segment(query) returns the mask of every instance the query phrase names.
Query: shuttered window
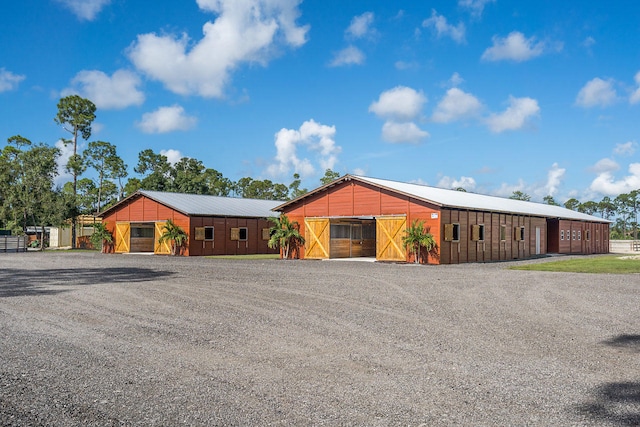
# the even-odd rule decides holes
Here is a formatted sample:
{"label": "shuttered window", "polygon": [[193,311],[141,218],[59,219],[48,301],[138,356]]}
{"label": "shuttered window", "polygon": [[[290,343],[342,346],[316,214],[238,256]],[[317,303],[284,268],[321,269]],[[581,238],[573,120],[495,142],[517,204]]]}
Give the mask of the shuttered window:
{"label": "shuttered window", "polygon": [[506,225],[500,225],[500,239],[501,241],[505,241],[506,239]]}
{"label": "shuttered window", "polygon": [[525,240],[525,227],[523,226],[518,226],[514,227],[514,239],[517,241],[521,241]]}
{"label": "shuttered window", "polygon": [[233,241],[237,241],[241,239],[239,239],[240,229],[238,228],[231,228],[230,233],[230,240]]}
{"label": "shuttered window", "polygon": [[262,231],[262,240],[270,240],[271,235],[270,228],[263,228]]}
{"label": "shuttered window", "polygon": [[480,224],[478,225],[472,225],[471,228],[471,240],[474,241],[484,241],[485,237],[485,228],[484,224]]}
{"label": "shuttered window", "polygon": [[460,224],[456,223],[451,223],[453,224],[445,224],[445,241],[459,241],[460,237]]}
{"label": "shuttered window", "polygon": [[194,238],[196,241],[200,241],[205,240],[205,228],[203,227],[195,227]]}

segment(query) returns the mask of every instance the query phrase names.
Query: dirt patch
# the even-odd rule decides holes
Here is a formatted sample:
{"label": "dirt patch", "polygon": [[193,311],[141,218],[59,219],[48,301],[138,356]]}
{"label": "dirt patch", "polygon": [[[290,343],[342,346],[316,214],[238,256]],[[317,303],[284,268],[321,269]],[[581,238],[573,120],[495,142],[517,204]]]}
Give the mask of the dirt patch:
{"label": "dirt patch", "polygon": [[640,419],[639,309],[640,281],[636,276],[533,272],[507,270],[511,263],[434,266],[349,262],[281,261],[249,261],[57,252],[53,253],[0,254],[0,425],[311,425],[428,426],[471,425],[631,425]]}

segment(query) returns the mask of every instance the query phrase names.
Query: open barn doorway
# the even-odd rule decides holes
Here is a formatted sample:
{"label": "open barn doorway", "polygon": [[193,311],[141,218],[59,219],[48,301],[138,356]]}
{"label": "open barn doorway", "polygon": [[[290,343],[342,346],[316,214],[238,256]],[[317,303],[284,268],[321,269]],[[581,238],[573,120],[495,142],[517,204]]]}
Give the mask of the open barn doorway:
{"label": "open barn doorway", "polygon": [[332,219],[330,223],[330,258],[345,258],[376,257],[376,225],[374,219]]}

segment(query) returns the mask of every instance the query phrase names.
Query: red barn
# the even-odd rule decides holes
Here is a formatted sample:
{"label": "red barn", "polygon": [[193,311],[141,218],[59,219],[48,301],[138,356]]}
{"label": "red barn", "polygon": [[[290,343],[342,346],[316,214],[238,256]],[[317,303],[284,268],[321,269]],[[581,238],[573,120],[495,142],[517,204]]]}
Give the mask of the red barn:
{"label": "red barn", "polygon": [[382,261],[411,261],[410,255],[403,245],[406,228],[415,220],[422,220],[437,242],[437,250],[425,256],[431,264],[447,264],[522,259],[551,253],[580,254],[609,253],[609,221],[561,207],[407,183],[351,175],[347,175],[293,200],[279,205],[275,209],[300,224],[300,230],[306,241],[300,252],[301,258],[328,258],[373,257]]}
{"label": "red barn", "polygon": [[267,218],[276,214],[271,210],[284,202],[280,201],[261,200],[161,192],[140,190],[101,213],[105,225],[111,232],[115,240],[112,251],[117,253],[144,252],[159,254],[170,254],[169,242],[161,244],[158,241],[166,221],[170,219],[188,233],[188,242],[182,253],[186,255],[233,255],[278,253],[278,250],[268,249],[269,230],[272,225]]}

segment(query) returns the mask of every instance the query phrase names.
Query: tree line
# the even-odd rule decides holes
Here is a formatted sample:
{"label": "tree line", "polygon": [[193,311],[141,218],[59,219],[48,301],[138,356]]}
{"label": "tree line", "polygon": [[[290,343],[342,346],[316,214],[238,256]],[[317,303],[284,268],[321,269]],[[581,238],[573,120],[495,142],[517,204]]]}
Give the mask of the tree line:
{"label": "tree line", "polygon": [[[71,219],[72,231],[72,243],[75,243],[76,217],[82,214],[94,215],[141,189],[146,190],[276,200],[288,200],[307,193],[307,189],[301,187],[301,180],[299,174],[294,174],[291,184],[286,184],[246,177],[233,181],[223,176],[222,172],[207,167],[198,159],[184,157],[174,164],[170,163],[167,157],[150,149],[142,150],[138,156],[138,161],[133,170],[138,176],[129,176],[129,167],[118,154],[116,145],[106,141],[89,141],[92,134],[92,124],[96,117],[96,106],[89,100],[76,95],[60,98],[54,120],[70,137],[61,139],[64,144],[73,148],[64,170],[72,178],[62,186],[53,185],[58,174],[58,161],[62,153],[60,149],[41,143],[34,144],[28,138],[18,135],[9,137],[6,145],[0,152],[0,229],[7,229],[16,234],[24,234],[29,226],[43,227],[64,225],[67,219]],[[339,177],[338,173],[328,168],[320,181],[324,185]],[[87,148],[79,152],[80,140],[87,141]],[[93,172],[90,178],[87,172]]]}
{"label": "tree line", "polygon": [[[73,244],[75,241],[75,220],[79,214],[95,214],[141,189],[146,190],[276,200],[289,200],[305,194],[308,190],[301,187],[300,175],[294,174],[290,185],[245,177],[234,182],[215,169],[206,167],[199,159],[184,157],[173,165],[165,155],[146,148],[139,152],[137,164],[132,169],[138,176],[129,176],[129,167],[118,154],[116,145],[106,141],[90,141],[81,154],[78,149],[80,138],[88,142],[92,134],[92,124],[96,117],[96,106],[89,100],[74,94],[60,99],[54,119],[71,137],[61,141],[74,149],[64,169],[73,178],[61,187],[54,185],[58,172],[59,149],[42,143],[32,143],[28,138],[18,135],[9,137],[6,145],[0,152],[0,229],[8,229],[17,234],[25,233],[28,226],[64,225],[67,219],[71,219]],[[572,197],[562,205],[566,208],[607,219],[616,218],[611,230],[611,238],[624,239],[637,237],[638,227],[637,218],[640,194],[640,189],[611,198],[606,196],[599,202],[589,201],[581,202]],[[339,177],[339,173],[327,169],[319,184],[324,185]],[[531,196],[516,190],[510,198],[529,201]],[[561,206],[550,194],[543,199],[546,204]],[[86,176],[89,170],[94,172],[92,177]]]}

